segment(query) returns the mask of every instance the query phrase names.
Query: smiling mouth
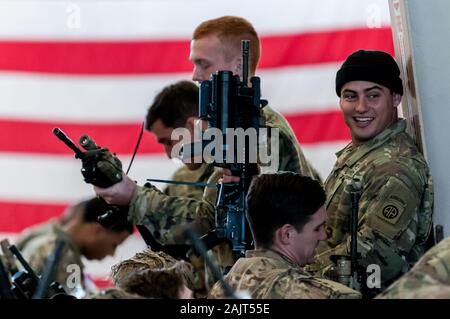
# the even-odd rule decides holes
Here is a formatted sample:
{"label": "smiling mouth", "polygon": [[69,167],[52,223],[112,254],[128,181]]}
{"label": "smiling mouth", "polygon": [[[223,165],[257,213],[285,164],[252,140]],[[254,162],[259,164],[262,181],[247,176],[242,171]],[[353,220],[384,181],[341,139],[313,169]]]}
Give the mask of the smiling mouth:
{"label": "smiling mouth", "polygon": [[368,126],[374,119],[374,117],[353,117],[354,121],[356,122],[357,126],[362,127]]}

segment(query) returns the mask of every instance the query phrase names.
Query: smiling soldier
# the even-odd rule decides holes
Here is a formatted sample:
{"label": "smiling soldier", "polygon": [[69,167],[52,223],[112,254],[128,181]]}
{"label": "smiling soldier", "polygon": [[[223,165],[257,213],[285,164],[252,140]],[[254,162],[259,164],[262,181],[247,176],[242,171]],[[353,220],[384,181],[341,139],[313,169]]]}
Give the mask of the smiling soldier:
{"label": "smiling soldier", "polygon": [[350,55],[336,74],[336,92],[340,99],[340,107],[346,124],[350,130],[352,142],[337,154],[337,160],[332,171],[325,184],[327,198],[326,205],[328,216],[326,227],[327,239],[318,249],[319,254],[316,259],[316,266],[327,275],[326,268],[330,269],[330,255],[348,255],[350,250],[350,228],[351,204],[348,187],[355,179],[360,181],[360,190],[361,195],[358,207],[358,251],[361,255],[360,263],[364,268],[373,263],[380,267],[382,289],[409,269],[425,251],[425,243],[429,235],[432,223],[433,189],[431,176],[426,162],[409,135],[405,132],[406,121],[397,117],[397,109],[403,94],[402,82],[399,76],[400,72],[395,60],[385,52],[360,50]]}

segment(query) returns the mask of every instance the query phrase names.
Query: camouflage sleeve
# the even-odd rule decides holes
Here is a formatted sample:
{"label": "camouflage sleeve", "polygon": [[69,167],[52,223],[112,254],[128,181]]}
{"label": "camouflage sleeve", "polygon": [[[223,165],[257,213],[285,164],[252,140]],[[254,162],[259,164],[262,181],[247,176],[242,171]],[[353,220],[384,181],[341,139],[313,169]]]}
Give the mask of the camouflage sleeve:
{"label": "camouflage sleeve", "polygon": [[447,238],[429,250],[416,264],[411,270],[396,281],[378,296],[375,298],[382,299],[426,299],[430,298],[435,299],[450,299],[450,238]]}
{"label": "camouflage sleeve", "polygon": [[[139,225],[143,225],[149,229],[155,238],[157,240],[164,244],[172,244],[177,243],[173,233],[174,227],[195,221],[204,232],[210,230],[215,221],[214,212],[214,203],[217,190],[213,188],[205,188],[202,199],[198,200],[192,198],[168,196],[160,191],[155,186],[147,187],[142,187],[138,186],[131,200],[128,219],[134,224]],[[209,178],[208,183],[216,183],[221,176],[218,170]]]}
{"label": "camouflage sleeve", "polygon": [[276,285],[274,285],[272,294],[276,291],[281,291],[278,295],[284,299],[361,299],[361,295],[359,292],[339,283],[329,280],[321,278],[316,278],[312,277],[307,279],[303,278],[295,278],[298,276],[291,276],[292,280],[279,280]]}
{"label": "camouflage sleeve", "polygon": [[[383,283],[392,279],[408,269],[409,265],[403,256],[409,254],[416,242],[418,229],[418,211],[426,184],[426,177],[420,170],[416,170],[413,162],[404,163],[396,162],[380,166],[376,169],[373,168],[371,173],[362,181],[363,187],[359,204],[358,237],[358,252],[361,253],[362,266],[373,264],[379,265],[381,270],[381,279]],[[322,253],[317,256],[317,262],[323,267],[331,265],[329,257],[335,254],[349,254],[351,237],[348,235],[342,243],[333,248]]]}

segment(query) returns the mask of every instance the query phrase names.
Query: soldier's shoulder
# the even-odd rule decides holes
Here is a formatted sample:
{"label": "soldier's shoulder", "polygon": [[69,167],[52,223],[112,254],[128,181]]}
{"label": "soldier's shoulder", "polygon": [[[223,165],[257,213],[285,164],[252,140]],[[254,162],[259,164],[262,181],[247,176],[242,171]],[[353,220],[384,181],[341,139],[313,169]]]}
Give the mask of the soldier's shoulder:
{"label": "soldier's shoulder", "polygon": [[[280,276],[277,283],[278,288],[282,290],[286,289],[286,298],[299,299],[303,298],[322,299],[360,299],[362,294],[342,284],[327,279],[309,275],[294,269],[290,269]],[[289,290],[287,286],[290,286]]]}
{"label": "soldier's shoulder", "polygon": [[192,175],[193,175],[189,169],[184,165],[182,165],[173,173],[172,178],[172,179],[177,180],[182,180],[182,178],[189,177]]}

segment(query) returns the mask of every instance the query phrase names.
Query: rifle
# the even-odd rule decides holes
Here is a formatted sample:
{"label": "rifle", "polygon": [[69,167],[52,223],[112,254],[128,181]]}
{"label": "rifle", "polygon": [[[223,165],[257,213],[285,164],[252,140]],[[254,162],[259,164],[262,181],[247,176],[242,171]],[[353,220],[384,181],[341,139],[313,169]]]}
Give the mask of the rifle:
{"label": "rifle", "polygon": [[202,256],[205,262],[207,267],[210,269],[215,281],[220,283],[223,290],[226,298],[238,299],[241,296],[247,298],[245,299],[250,299],[250,296],[240,293],[238,298],[238,296],[232,287],[225,281],[223,276],[221,272],[208,255],[207,250],[205,243],[191,227],[187,227],[184,231],[184,237],[186,238],[186,242],[191,246],[196,254]]}
{"label": "rifle", "polygon": [[11,287],[8,275],[3,263],[2,259],[0,257],[0,300],[9,299],[17,299],[15,295],[11,289]]}
{"label": "rifle", "polygon": [[359,263],[359,259],[361,258],[361,254],[357,252],[358,232],[357,234],[358,226],[358,210],[361,193],[361,181],[357,178],[353,178],[351,182],[347,186],[347,191],[350,195],[351,207],[350,234],[351,238],[350,247],[350,255],[334,255],[329,258],[336,264],[336,269],[337,281],[354,289],[361,292],[363,299],[375,297],[376,289],[369,289],[367,286],[367,275],[365,267]]}
{"label": "rifle", "polygon": [[42,276],[42,280],[39,281],[37,287],[33,296],[33,299],[41,299],[45,297],[47,290],[53,282],[58,264],[63,250],[65,246],[65,241],[59,238],[56,242],[55,248],[51,255],[50,254],[44,267],[45,271]]}
{"label": "rifle", "polygon": [[[261,109],[268,103],[261,98],[259,77],[252,77],[250,81],[252,85],[248,88],[248,70],[249,40],[242,40],[243,79],[229,71],[219,71],[212,75],[210,80],[201,81],[200,92],[199,118],[208,122],[208,129],[202,135],[202,141],[198,143],[184,144],[181,150],[183,159],[194,158],[199,150],[203,154],[209,145],[210,139],[206,136],[211,129],[221,132],[221,136],[215,138],[216,147],[211,159],[207,159],[215,166],[229,169],[234,176],[239,176],[241,180],[237,183],[219,184],[218,193],[215,204],[215,229],[204,236],[202,240],[206,243],[208,250],[225,239],[231,243],[232,250],[236,258],[243,256],[246,250],[252,247],[252,239],[245,213],[245,198],[249,188],[252,177],[258,174],[258,165],[256,161],[251,162],[251,154],[257,154],[258,145],[257,141],[250,142],[243,133],[244,141],[239,141],[239,136],[229,134],[239,129],[246,130],[250,129],[256,132],[255,137],[259,137],[259,129],[262,125]],[[194,153],[189,152],[193,147]]]}
{"label": "rifle", "polygon": [[[12,291],[18,299],[32,299],[35,293],[37,288],[42,284],[41,279],[34,271],[22,255],[15,245],[10,245],[9,249],[14,256],[16,257],[23,267],[25,271],[19,271],[12,276]],[[50,299],[56,296],[62,296],[72,298],[72,296],[66,294],[66,293],[60,284],[54,281],[51,285],[44,284],[45,286],[41,289],[45,290],[41,293],[45,294],[48,293]]]}

